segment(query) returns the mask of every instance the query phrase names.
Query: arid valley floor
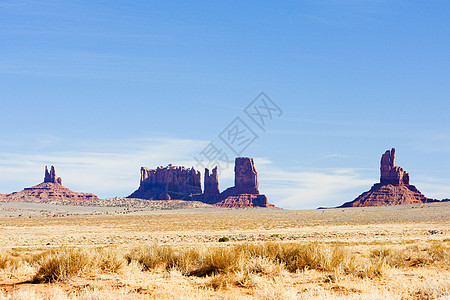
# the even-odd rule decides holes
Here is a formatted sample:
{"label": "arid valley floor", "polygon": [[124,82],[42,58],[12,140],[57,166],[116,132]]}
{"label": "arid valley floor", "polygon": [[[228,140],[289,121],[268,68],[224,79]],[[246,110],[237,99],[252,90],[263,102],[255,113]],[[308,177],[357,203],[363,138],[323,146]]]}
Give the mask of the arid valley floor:
{"label": "arid valley floor", "polygon": [[24,203],[0,203],[0,299],[450,299],[450,202],[396,206],[292,211],[277,209],[244,209],[182,208],[183,204],[173,202],[173,208],[156,206],[133,209],[125,207],[90,207]]}

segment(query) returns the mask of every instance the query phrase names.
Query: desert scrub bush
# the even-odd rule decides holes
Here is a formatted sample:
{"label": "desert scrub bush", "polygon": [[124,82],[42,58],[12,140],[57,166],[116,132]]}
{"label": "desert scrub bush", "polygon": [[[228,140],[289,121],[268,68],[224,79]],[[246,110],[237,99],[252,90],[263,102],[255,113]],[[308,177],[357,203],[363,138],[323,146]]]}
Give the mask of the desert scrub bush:
{"label": "desert scrub bush", "polygon": [[26,262],[22,261],[21,257],[16,256],[12,253],[9,251],[4,250],[0,250],[0,279],[4,277],[10,278],[18,275],[18,273],[21,273],[21,269],[26,266]]}
{"label": "desert scrub bush", "polygon": [[37,264],[39,268],[33,279],[34,282],[48,282],[63,281],[80,274],[93,267],[93,262],[92,256],[87,250],[72,248],[63,248],[59,249],[52,249],[41,254],[35,258]]}
{"label": "desert scrub bush", "polygon": [[218,242],[228,242],[231,240],[227,237],[222,237],[218,239]]}
{"label": "desert scrub bush", "polygon": [[312,243],[308,244],[301,244],[290,243],[286,244],[281,244],[279,249],[275,256],[280,263],[283,263],[290,272],[295,272],[299,270],[314,269],[324,271],[333,271],[343,269],[345,268],[345,264],[349,259],[349,253],[341,246],[335,245],[331,246],[323,244]]}
{"label": "desert scrub bush", "polygon": [[200,249],[196,248],[176,249],[172,246],[148,245],[143,245],[133,248],[125,257],[129,265],[133,261],[135,261],[141,265],[145,271],[158,267],[162,267],[166,269],[170,269],[174,268],[179,270],[183,273],[188,273],[200,262]]}
{"label": "desert scrub bush", "polygon": [[8,252],[4,250],[0,250],[0,269],[5,269],[12,265],[13,264],[15,264],[15,260],[13,256]]}
{"label": "desert scrub bush", "polygon": [[108,248],[96,248],[93,254],[93,265],[104,271],[114,273],[120,271],[125,264],[125,259],[123,255],[116,249]]}
{"label": "desert scrub bush", "polygon": [[450,248],[449,246],[444,244],[445,243],[434,243],[425,249],[430,258],[431,262],[435,263],[435,265],[448,269],[450,268]]}
{"label": "desert scrub bush", "polygon": [[232,272],[223,274],[219,274],[213,275],[209,277],[207,282],[205,285],[206,288],[211,288],[215,290],[237,286],[245,288],[251,288],[256,286],[257,284],[254,279],[255,276],[250,273],[242,271],[237,272]]}
{"label": "desert scrub bush", "polygon": [[352,269],[352,271],[348,272],[356,276],[363,279],[367,278],[371,279],[382,276],[385,270],[386,266],[385,260],[381,258],[374,258],[372,259],[360,260],[359,262],[355,263]]}
{"label": "desert scrub bush", "polygon": [[189,275],[202,276],[238,271],[242,270],[244,262],[244,256],[242,251],[235,247],[208,247],[202,254],[198,265],[196,269],[189,273]]}
{"label": "desert scrub bush", "polygon": [[385,247],[380,247],[382,248],[373,249],[370,254],[370,258],[377,263],[378,260],[382,260],[387,266],[391,267],[395,267],[397,268],[405,266],[406,262],[410,258],[405,250],[406,249],[398,249],[390,247],[391,248]]}

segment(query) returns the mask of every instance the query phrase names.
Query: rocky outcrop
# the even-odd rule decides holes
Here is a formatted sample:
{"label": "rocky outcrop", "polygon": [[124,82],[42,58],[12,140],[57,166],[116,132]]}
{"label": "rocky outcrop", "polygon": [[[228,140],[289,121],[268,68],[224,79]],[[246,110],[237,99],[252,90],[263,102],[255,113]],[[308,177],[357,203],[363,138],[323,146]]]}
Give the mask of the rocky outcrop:
{"label": "rocky outcrop", "polygon": [[259,194],[259,189],[258,174],[255,168],[253,159],[245,157],[237,157],[235,160],[235,192],[242,194]]}
{"label": "rocky outcrop", "polygon": [[194,167],[190,168],[169,165],[166,167],[159,167],[156,169],[141,168],[141,177],[139,189],[127,197],[152,200],[166,200],[175,199],[193,201],[199,201],[221,207],[231,208],[254,207],[275,207],[271,204],[267,202],[267,196],[259,194],[259,189],[258,174],[255,168],[253,158],[239,157],[235,159],[235,186],[231,187],[220,194],[218,176],[218,169],[216,166],[211,172],[206,167],[205,171],[204,184],[204,193],[202,193],[200,182],[200,172],[195,170]]}
{"label": "rocky outcrop", "polygon": [[39,202],[39,200],[49,200],[47,199],[57,200],[81,202],[93,200],[98,200],[97,196],[93,194],[89,193],[80,193],[74,192],[67,188],[62,186],[62,182],[61,178],[56,176],[55,168],[52,165],[49,173],[47,166],[45,169],[44,182],[38,185],[29,188],[25,188],[23,191],[17,192],[4,196],[4,201],[14,201],[35,202]]}
{"label": "rocky outcrop", "polygon": [[392,150],[387,150],[382,156],[380,166],[380,183],[384,185],[390,184],[395,186],[400,185],[409,185],[409,174],[400,167],[395,166],[395,148],[390,149]]}
{"label": "rocky outcrop", "polygon": [[387,151],[382,155],[380,165],[380,183],[374,184],[370,190],[362,194],[353,201],[345,203],[340,207],[353,207],[376,206],[398,205],[405,204],[425,203],[430,202],[436,202],[436,200],[430,199],[424,196],[414,185],[410,185],[410,178],[408,173],[404,171],[401,167],[395,166],[395,148]]}
{"label": "rocky outcrop", "polygon": [[271,204],[269,204],[266,196],[259,193],[259,188],[258,175],[252,158],[244,157],[237,157],[235,160],[235,186],[227,189],[219,195],[219,201],[214,205],[221,207],[231,208],[254,207],[275,207]]}
{"label": "rocky outcrop", "polygon": [[220,195],[219,184],[218,180],[217,165],[212,171],[210,175],[209,170],[210,169],[206,168],[205,167],[204,185],[203,202],[210,204],[212,204],[217,203]]}
{"label": "rocky outcrop", "polygon": [[245,194],[240,194],[233,196],[228,196],[224,199],[214,204],[218,207],[229,208],[239,208],[258,207],[262,207],[275,208],[275,206],[269,203],[265,195]]}
{"label": "rocky outcrop", "polygon": [[156,169],[141,168],[140,188],[127,197],[130,198],[134,198],[158,200],[167,200],[174,199],[183,200],[194,194],[201,194],[200,172],[195,170],[194,167],[188,168],[169,164],[167,167],[159,167]]}
{"label": "rocky outcrop", "polygon": [[44,183],[56,183],[62,185],[62,180],[61,178],[56,176],[56,174],[54,166],[51,166],[51,169],[49,173],[47,166],[45,166],[45,170]]}

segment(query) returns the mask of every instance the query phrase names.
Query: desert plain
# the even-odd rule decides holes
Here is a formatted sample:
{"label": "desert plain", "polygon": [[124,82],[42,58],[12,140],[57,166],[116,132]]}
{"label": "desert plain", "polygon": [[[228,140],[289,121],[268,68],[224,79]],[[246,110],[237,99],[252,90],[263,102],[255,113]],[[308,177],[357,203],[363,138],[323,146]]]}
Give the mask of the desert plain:
{"label": "desert plain", "polygon": [[151,205],[134,208],[121,205],[111,206],[71,206],[48,203],[0,203],[0,299],[450,299],[450,202],[377,207],[343,208],[307,210],[291,210],[260,208],[250,209],[225,209],[192,204],[187,205],[182,201],[162,202],[150,201]]}

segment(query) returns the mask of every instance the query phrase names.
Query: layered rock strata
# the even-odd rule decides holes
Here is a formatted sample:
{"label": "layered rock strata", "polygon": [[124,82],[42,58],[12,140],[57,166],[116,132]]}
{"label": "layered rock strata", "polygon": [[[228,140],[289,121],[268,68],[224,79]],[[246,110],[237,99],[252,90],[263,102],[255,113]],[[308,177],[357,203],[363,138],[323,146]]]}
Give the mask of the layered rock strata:
{"label": "layered rock strata", "polygon": [[227,189],[219,195],[218,202],[214,205],[221,207],[232,208],[255,207],[274,207],[272,204],[268,203],[267,197],[259,193],[259,186],[258,175],[252,158],[244,157],[237,157],[235,160],[235,186]]}
{"label": "layered rock strata", "polygon": [[380,165],[380,183],[374,184],[370,190],[362,194],[352,201],[344,204],[340,207],[353,207],[376,206],[398,205],[405,204],[425,203],[437,201],[426,197],[414,186],[410,184],[410,175],[400,167],[395,166],[395,148],[387,151],[382,155]]}
{"label": "layered rock strata", "polygon": [[89,193],[82,193],[74,192],[67,188],[62,185],[62,179],[56,176],[55,168],[52,165],[49,172],[46,166],[45,169],[44,182],[32,187],[26,188],[22,191],[3,196],[4,201],[14,201],[39,202],[39,200],[48,200],[50,199],[55,200],[72,201],[81,202],[93,200],[98,200],[98,197],[96,195]]}
{"label": "layered rock strata", "polygon": [[267,202],[267,196],[259,194],[259,188],[258,175],[252,158],[242,157],[235,158],[235,186],[231,187],[220,194],[218,176],[218,168],[216,167],[210,172],[206,167],[204,181],[204,190],[203,194],[200,182],[200,172],[195,170],[194,167],[190,168],[179,166],[168,165],[167,167],[159,167],[156,169],[141,168],[140,187],[127,198],[135,198],[153,200],[166,200],[175,199],[193,201],[199,201],[221,207],[232,208],[255,207],[275,207]]}
{"label": "layered rock strata", "polygon": [[194,167],[188,168],[169,164],[167,167],[159,167],[156,169],[141,168],[140,188],[127,197],[130,198],[136,198],[152,200],[169,200],[174,199],[183,200],[194,194],[201,194],[202,192],[200,180],[200,172],[195,170]]}

